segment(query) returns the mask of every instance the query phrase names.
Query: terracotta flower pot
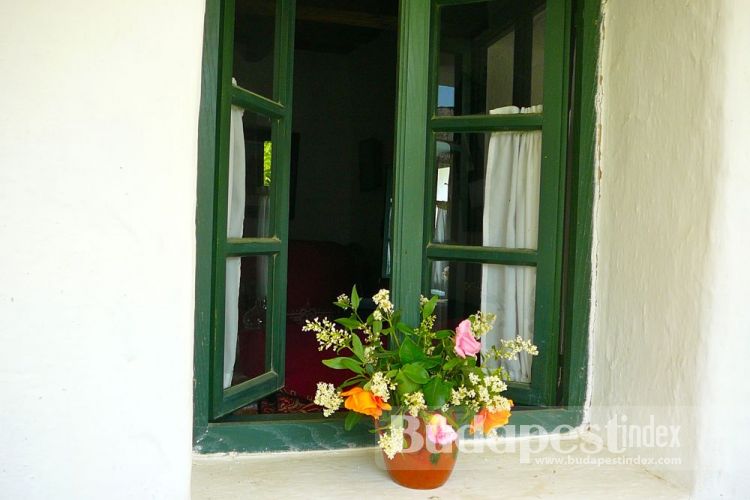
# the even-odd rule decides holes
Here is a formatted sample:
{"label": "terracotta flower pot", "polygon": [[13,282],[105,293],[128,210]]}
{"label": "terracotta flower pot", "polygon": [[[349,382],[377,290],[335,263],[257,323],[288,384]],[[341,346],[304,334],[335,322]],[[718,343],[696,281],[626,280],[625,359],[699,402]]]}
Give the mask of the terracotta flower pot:
{"label": "terracotta flower pot", "polygon": [[411,450],[412,437],[405,433],[407,446],[404,451],[396,454],[392,460],[383,453],[386,468],[393,481],[405,487],[416,489],[433,489],[439,487],[445,483],[453,472],[458,452],[458,445],[457,440],[444,446],[426,442],[424,422],[419,423],[417,445],[421,442],[421,446],[415,446],[416,450]]}

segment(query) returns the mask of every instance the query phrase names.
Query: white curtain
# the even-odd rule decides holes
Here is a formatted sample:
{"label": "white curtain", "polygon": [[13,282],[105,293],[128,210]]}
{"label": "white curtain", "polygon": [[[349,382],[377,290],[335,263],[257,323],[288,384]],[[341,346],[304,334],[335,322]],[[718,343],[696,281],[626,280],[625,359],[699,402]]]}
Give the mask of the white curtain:
{"label": "white curtain", "polygon": [[[537,249],[542,131],[525,131],[521,132],[495,132],[491,134],[488,150],[484,197],[483,230],[483,245],[510,248]],[[536,269],[532,267],[516,266],[483,265],[481,305],[483,311],[494,312],[498,315],[495,328],[482,339],[485,348],[496,345],[500,339],[513,339],[519,335],[525,339],[533,339]],[[502,365],[508,370],[512,380],[526,382],[530,381],[531,357],[523,353],[517,361],[503,361]],[[542,113],[542,105],[525,108],[511,106],[491,110],[490,114]]]}
{"label": "white curtain", "polygon": [[[448,242],[449,212],[447,205],[449,201],[450,179],[451,167],[438,168],[437,174],[435,223],[434,227],[433,240],[438,243],[444,243]],[[447,278],[448,263],[445,261],[434,261],[432,267],[432,275],[431,294],[435,294],[442,298],[446,295],[448,287]],[[436,150],[436,154],[438,157],[442,154],[449,154],[451,151],[450,145],[443,141],[437,141]]]}
{"label": "white curtain", "polygon": [[[228,184],[228,214],[227,237],[242,237],[245,211],[245,145],[243,127],[243,109],[232,105],[231,110]],[[226,269],[225,323],[224,342],[224,361],[223,384],[224,388],[231,387],[237,350],[238,322],[238,303],[240,287],[241,261],[240,257],[227,258]]]}
{"label": "white curtain", "polygon": [[[437,295],[441,298],[444,298],[448,289],[447,272],[448,266],[448,262],[444,261],[434,261],[432,265],[432,277],[431,294]],[[443,242],[447,240],[448,214],[448,209],[439,203],[436,209],[434,236],[433,240],[436,242]]]}

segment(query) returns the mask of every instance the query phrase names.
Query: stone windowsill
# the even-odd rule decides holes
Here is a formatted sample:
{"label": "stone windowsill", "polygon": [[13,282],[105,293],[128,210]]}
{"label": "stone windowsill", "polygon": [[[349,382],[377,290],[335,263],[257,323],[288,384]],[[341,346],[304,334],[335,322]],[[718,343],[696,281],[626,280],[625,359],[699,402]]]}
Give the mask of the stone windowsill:
{"label": "stone windowsill", "polygon": [[[452,477],[443,487],[433,490],[410,490],[394,484],[385,472],[379,450],[373,448],[312,452],[295,452],[256,454],[194,455],[192,480],[192,496],[193,500],[214,499],[346,498],[358,500],[366,498],[420,498],[424,499],[481,498],[523,499],[528,498],[587,499],[688,499],[687,493],[676,488],[637,465],[598,465],[567,462],[589,456],[579,452],[560,454],[547,447],[546,451],[532,455],[530,463],[521,463],[519,452],[503,452],[461,453]],[[565,449],[572,449],[580,438],[566,439]],[[595,457],[614,456],[599,453]]]}

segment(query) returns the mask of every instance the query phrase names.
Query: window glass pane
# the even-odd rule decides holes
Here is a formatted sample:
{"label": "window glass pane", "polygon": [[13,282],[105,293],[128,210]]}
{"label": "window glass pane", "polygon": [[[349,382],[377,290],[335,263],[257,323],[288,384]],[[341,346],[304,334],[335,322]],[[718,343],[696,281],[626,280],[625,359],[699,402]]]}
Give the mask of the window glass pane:
{"label": "window glass pane", "polygon": [[437,134],[435,175],[436,183],[434,234],[433,241],[439,243],[533,249],[537,248],[541,157],[541,131]]}
{"label": "window glass pane", "polygon": [[266,363],[266,338],[268,325],[267,302],[270,256],[265,256],[228,257],[226,265],[225,331],[224,368],[224,386],[227,387],[238,384],[263,374],[268,370]]}
{"label": "window glass pane", "polygon": [[231,238],[244,237],[270,237],[270,204],[272,175],[272,145],[271,140],[272,122],[270,118],[233,106],[231,113],[228,196],[227,236]]}
{"label": "window glass pane", "polygon": [[239,86],[273,100],[273,92],[275,25],[276,0],[267,0],[262,2],[250,0],[236,0],[235,9],[235,20],[233,66],[233,75]]}
{"label": "window glass pane", "polygon": [[[536,273],[535,267],[472,263],[449,261],[432,261],[431,266],[431,294],[436,295],[440,298],[436,309],[439,327],[453,330],[464,319],[480,310],[497,316],[494,328],[483,339],[483,351],[491,346],[498,344],[500,339],[514,339],[518,336],[534,341],[534,328]],[[512,380],[520,382],[529,382],[531,373],[531,356],[522,353],[517,361],[502,361],[501,364],[508,370]],[[493,367],[499,363],[493,360],[485,360],[485,365]]]}
{"label": "window glass pane", "polygon": [[439,67],[438,71],[437,116],[453,115],[486,114],[491,110],[509,106],[527,107],[542,104],[544,33],[544,1],[497,0],[493,1],[440,7]]}
{"label": "window glass pane", "polygon": [[532,33],[531,72],[531,87],[530,91],[531,99],[530,101],[531,105],[540,104],[543,102],[544,52],[544,34],[546,23],[546,11],[542,10],[533,17]]}

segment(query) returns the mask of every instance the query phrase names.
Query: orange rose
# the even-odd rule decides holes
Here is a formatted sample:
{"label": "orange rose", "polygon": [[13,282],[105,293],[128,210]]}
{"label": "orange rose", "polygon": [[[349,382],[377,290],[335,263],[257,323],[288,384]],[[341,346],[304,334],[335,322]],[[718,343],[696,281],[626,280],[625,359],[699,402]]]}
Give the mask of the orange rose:
{"label": "orange rose", "polygon": [[377,418],[381,416],[383,410],[390,410],[391,406],[387,403],[383,402],[381,398],[373,395],[374,394],[359,387],[355,387],[347,391],[341,393],[341,397],[346,397],[345,408],[350,410]]}
{"label": "orange rose", "polygon": [[[488,408],[483,408],[474,418],[470,428],[471,433],[477,432],[477,429],[481,428],[485,434],[489,433],[492,429],[506,425],[512,412],[505,410],[494,412],[489,412]],[[513,402],[509,400],[511,408],[513,406]]]}

